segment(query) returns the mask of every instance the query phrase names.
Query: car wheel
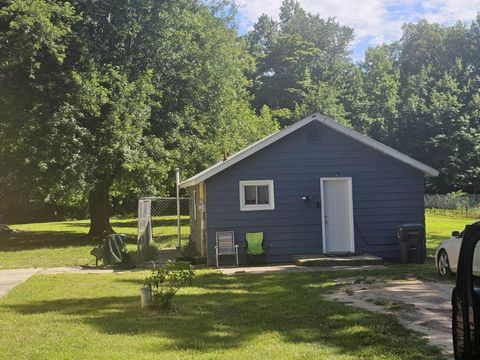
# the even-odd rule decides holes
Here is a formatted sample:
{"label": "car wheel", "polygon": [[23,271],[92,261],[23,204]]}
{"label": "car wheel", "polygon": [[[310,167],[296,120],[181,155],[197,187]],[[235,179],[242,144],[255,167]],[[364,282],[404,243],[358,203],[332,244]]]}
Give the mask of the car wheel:
{"label": "car wheel", "polygon": [[446,251],[442,249],[439,253],[437,262],[439,274],[443,277],[450,276],[452,275],[452,272],[450,266],[448,255]]}

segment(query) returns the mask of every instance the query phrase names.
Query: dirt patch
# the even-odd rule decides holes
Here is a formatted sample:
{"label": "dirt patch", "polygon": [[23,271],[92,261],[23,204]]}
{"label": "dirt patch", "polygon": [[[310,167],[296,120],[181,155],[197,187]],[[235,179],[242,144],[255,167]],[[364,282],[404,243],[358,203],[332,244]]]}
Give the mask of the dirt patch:
{"label": "dirt patch", "polygon": [[353,306],[376,312],[395,315],[403,326],[423,334],[434,345],[440,347],[448,357],[453,355],[453,350],[451,330],[451,293],[454,285],[450,282],[425,282],[414,279],[391,281],[380,280],[373,278],[361,279],[343,279],[338,281],[341,286],[335,293],[330,294],[328,298],[332,300],[341,301]]}

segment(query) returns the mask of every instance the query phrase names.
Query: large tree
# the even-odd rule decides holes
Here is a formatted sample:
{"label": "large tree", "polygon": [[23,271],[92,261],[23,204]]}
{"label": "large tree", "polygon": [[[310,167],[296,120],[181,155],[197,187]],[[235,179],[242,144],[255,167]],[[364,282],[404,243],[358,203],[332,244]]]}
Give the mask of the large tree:
{"label": "large tree", "polygon": [[480,69],[478,65],[479,42],[475,38],[475,30],[478,23],[478,19],[468,26],[459,22],[451,27],[423,22],[404,26],[404,35],[398,45],[398,67],[400,71],[400,102],[395,134],[397,147],[416,158],[424,161],[439,169],[442,175],[432,180],[429,184],[429,191],[444,192],[461,190],[469,192],[479,192],[480,166],[478,154],[480,143],[479,110]]}
{"label": "large tree", "polygon": [[[337,87],[339,78],[346,74],[345,70],[349,63],[349,46],[353,38],[353,30],[340,24],[333,18],[324,19],[318,15],[306,12],[297,0],[284,0],[280,10],[280,21],[276,22],[267,16],[263,14],[255,24],[253,30],[246,35],[249,50],[256,61],[256,70],[251,76],[253,84],[251,90],[254,97],[254,105],[257,110],[267,104],[273,111],[274,116],[278,117],[282,125],[287,125],[296,120],[307,111],[322,111],[331,114],[342,112],[339,97],[343,91]],[[329,99],[317,99],[320,94],[327,94]]]}
{"label": "large tree", "polygon": [[[3,86],[0,95],[0,137],[5,141],[0,150],[0,162],[5,170],[0,176],[0,181],[8,185],[10,194],[22,193],[28,202],[35,201],[58,205],[87,202],[91,221],[90,236],[112,232],[109,222],[111,194],[131,197],[143,192],[165,192],[171,183],[173,163],[180,164],[191,173],[250,141],[273,131],[276,127],[267,110],[260,118],[250,109],[244,73],[251,62],[242,41],[236,38],[235,30],[231,27],[232,7],[227,3],[214,3],[210,6],[202,1],[175,0],[162,2],[152,0],[86,1],[13,0],[4,2],[0,15],[0,77]],[[2,194],[7,200],[14,198],[6,192]]]}
{"label": "large tree", "polygon": [[370,120],[370,126],[365,132],[379,140],[386,141],[390,141],[389,136],[393,137],[396,130],[395,125],[397,119],[400,100],[400,83],[399,81],[400,73],[397,66],[397,61],[393,54],[393,50],[392,46],[383,45],[366,49],[364,61],[359,65],[363,73],[363,90],[367,97],[367,113]]}

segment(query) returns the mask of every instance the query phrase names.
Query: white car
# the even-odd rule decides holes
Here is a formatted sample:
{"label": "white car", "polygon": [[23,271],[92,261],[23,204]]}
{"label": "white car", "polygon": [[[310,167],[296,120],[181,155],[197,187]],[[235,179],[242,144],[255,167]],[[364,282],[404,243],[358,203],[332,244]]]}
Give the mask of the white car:
{"label": "white car", "polygon": [[453,231],[452,236],[448,239],[442,242],[436,251],[435,256],[435,261],[436,267],[438,271],[441,276],[446,276],[450,275],[455,272],[456,272],[457,268],[459,254],[462,241],[462,235],[464,234],[457,231]]}
{"label": "white car", "polygon": [[[440,244],[435,253],[435,261],[436,267],[440,275],[445,277],[457,272],[457,267],[461,245],[462,243],[463,232],[453,231],[451,237]],[[480,276],[480,241],[475,248],[473,263],[473,272],[476,276]]]}

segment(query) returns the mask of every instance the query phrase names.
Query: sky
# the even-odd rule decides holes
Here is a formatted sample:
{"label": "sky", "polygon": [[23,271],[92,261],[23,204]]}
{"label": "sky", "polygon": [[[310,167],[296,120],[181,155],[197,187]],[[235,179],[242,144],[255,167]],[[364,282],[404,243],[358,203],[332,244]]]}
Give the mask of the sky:
{"label": "sky", "polygon": [[[343,25],[351,26],[354,30],[355,38],[352,48],[352,58],[357,61],[362,60],[364,52],[368,47],[400,39],[402,33],[401,28],[402,24],[408,22],[416,22],[421,19],[425,19],[430,22],[435,22],[450,25],[458,21],[469,22],[475,18],[480,9],[480,0],[431,0],[427,1],[411,0],[306,0],[300,0],[301,5],[306,11],[320,15],[325,18],[334,17]],[[237,21],[240,35],[252,29],[255,21],[263,12],[277,20],[282,0],[236,0],[238,7]]]}

